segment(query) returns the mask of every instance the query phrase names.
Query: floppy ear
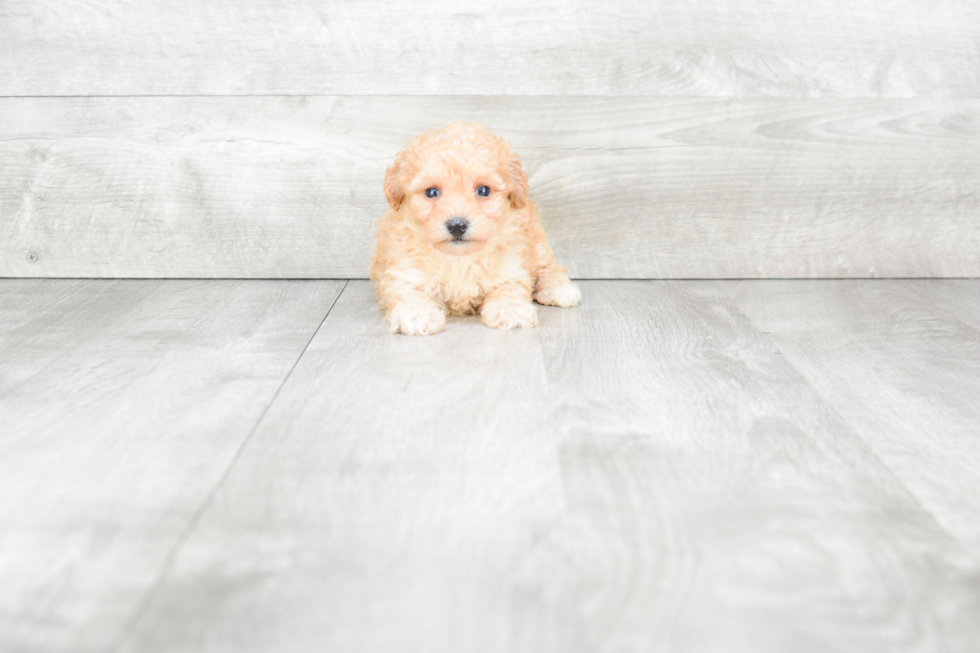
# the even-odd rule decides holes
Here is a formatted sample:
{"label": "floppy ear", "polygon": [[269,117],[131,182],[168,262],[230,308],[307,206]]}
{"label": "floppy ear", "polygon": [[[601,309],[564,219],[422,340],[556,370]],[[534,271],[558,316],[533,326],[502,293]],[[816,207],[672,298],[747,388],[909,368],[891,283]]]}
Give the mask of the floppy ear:
{"label": "floppy ear", "polygon": [[402,187],[399,179],[402,168],[405,162],[405,156],[403,152],[399,152],[396,156],[394,163],[386,169],[383,187],[386,198],[393,209],[397,211],[405,197],[404,191]]}
{"label": "floppy ear", "polygon": [[513,187],[509,195],[510,202],[514,208],[522,208],[526,205],[528,198],[528,180],[521,163],[520,157],[516,153],[512,153],[509,158],[509,175],[511,179]]}

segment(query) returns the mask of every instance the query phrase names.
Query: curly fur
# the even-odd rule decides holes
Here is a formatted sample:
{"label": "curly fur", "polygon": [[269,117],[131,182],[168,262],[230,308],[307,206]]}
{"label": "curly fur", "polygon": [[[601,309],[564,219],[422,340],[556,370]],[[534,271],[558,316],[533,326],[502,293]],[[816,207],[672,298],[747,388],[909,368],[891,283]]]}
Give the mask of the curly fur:
{"label": "curly fur", "polygon": [[[479,314],[484,324],[497,328],[534,327],[538,322],[532,298],[539,303],[567,307],[578,304],[580,292],[568,279],[565,267],[558,265],[539,220],[537,205],[528,199],[528,182],[519,158],[507,142],[480,125],[456,121],[440,129],[423,133],[408,143],[385,173],[384,190],[390,208],[378,226],[377,245],[371,264],[371,277],[393,333],[424,336],[443,330],[446,314]],[[464,218],[468,225],[463,238],[454,238],[447,228],[447,220]],[[489,186],[489,196],[483,198],[476,193],[479,186]],[[440,190],[437,198],[426,197],[428,187]]]}

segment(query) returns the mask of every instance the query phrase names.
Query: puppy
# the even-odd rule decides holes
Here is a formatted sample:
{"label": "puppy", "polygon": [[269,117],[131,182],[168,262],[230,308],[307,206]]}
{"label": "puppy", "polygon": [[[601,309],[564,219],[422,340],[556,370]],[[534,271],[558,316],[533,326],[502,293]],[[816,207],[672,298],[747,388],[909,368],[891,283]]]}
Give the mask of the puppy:
{"label": "puppy", "polygon": [[578,304],[581,292],[567,279],[566,268],[557,263],[539,220],[537,207],[528,197],[528,182],[519,158],[507,142],[475,123],[454,122],[440,129],[422,133],[397,154],[384,179],[384,190],[390,209],[377,227],[377,246],[371,262],[371,277],[393,334],[424,335],[439,333],[445,327],[446,315],[478,314],[485,326],[505,329],[534,327],[539,322],[532,298],[540,304],[568,307]]}

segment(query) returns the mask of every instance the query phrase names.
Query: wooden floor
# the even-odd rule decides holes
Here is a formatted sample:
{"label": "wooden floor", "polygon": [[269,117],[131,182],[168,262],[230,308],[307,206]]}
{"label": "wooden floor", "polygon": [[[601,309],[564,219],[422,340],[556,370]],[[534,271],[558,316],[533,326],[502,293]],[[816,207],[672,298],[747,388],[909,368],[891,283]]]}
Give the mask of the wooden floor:
{"label": "wooden floor", "polygon": [[583,305],[569,310],[541,307],[539,329],[514,332],[489,331],[474,318],[452,318],[441,336],[418,338],[388,335],[367,281],[6,280],[0,290],[0,652],[128,652],[199,651],[499,653],[980,651],[980,280],[750,281],[582,281]]}

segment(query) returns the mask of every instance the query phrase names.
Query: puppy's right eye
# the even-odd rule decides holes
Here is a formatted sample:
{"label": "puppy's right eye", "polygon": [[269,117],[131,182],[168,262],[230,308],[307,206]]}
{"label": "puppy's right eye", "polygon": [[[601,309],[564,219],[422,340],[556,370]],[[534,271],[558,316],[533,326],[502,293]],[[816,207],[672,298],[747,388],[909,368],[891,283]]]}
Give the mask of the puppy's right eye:
{"label": "puppy's right eye", "polygon": [[435,187],[430,187],[425,190],[425,194],[427,198],[433,199],[438,197],[440,193],[439,189]]}

